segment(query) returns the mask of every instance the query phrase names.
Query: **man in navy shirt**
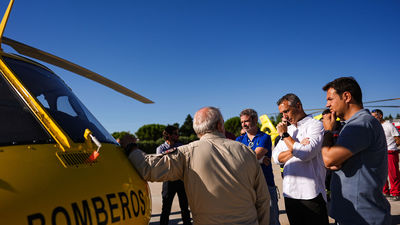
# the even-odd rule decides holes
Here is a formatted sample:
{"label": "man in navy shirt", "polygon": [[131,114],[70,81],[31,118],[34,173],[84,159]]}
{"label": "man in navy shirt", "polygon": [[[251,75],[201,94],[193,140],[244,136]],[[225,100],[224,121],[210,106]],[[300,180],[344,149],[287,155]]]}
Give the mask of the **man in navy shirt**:
{"label": "man in navy shirt", "polygon": [[267,183],[271,198],[270,207],[270,225],[274,225],[279,224],[279,214],[277,194],[272,169],[271,160],[272,144],[270,136],[263,132],[261,132],[257,126],[258,118],[257,112],[252,109],[245,109],[240,113],[240,117],[241,123],[243,130],[247,132],[235,139],[244,144],[250,148],[255,152],[261,166]]}
{"label": "man in navy shirt", "polygon": [[[330,109],[332,113],[330,117],[324,117],[323,124],[325,129],[324,140],[322,150],[322,155],[325,166],[336,171],[332,174],[331,187],[331,199],[330,216],[334,218],[340,225],[346,224],[350,225],[361,224],[377,224],[384,225],[391,224],[390,210],[390,206],[387,200],[382,193],[382,189],[385,183],[387,176],[387,154],[385,134],[379,121],[374,118],[367,109],[363,109],[361,88],[353,77],[343,77],[334,80],[323,87],[323,91],[327,91],[327,102],[326,106]],[[335,145],[332,130],[336,120],[336,116],[345,121],[345,122]]]}
{"label": "man in navy shirt", "polygon": [[[183,180],[177,180],[175,181],[167,181],[163,183],[162,192],[162,212],[160,218],[160,225],[168,225],[169,221],[169,217],[173,200],[176,193],[178,194],[179,204],[181,209],[181,213],[182,219],[184,225],[191,225],[190,211],[188,209],[188,202],[185,190]],[[157,154],[165,154],[171,149],[182,145],[178,140],[179,136],[178,132],[178,128],[173,126],[167,126],[163,132],[163,137],[166,141],[158,147],[156,151]]]}

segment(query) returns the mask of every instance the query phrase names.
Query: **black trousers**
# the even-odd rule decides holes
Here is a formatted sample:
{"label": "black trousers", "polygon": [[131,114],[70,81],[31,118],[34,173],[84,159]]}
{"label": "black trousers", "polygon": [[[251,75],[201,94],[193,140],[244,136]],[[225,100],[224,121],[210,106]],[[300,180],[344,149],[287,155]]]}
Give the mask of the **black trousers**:
{"label": "black trousers", "polygon": [[176,193],[178,194],[179,204],[181,209],[181,213],[182,219],[184,225],[191,225],[191,221],[190,212],[188,209],[188,202],[185,191],[184,187],[184,183],[180,180],[176,180],[178,181],[168,181],[163,183],[162,194],[162,211],[160,219],[160,225],[168,225],[170,212],[171,212],[171,208],[174,197]]}
{"label": "black trousers", "polygon": [[321,194],[319,194],[316,198],[309,200],[294,199],[285,197],[284,199],[285,201],[286,212],[291,225],[329,225],[329,221],[327,211],[326,203]]}

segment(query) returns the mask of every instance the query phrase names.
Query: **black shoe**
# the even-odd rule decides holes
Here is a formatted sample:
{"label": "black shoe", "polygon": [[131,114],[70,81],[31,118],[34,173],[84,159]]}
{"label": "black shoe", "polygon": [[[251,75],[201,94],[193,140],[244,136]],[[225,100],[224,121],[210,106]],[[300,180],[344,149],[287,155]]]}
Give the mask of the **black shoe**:
{"label": "black shoe", "polygon": [[390,201],[400,201],[400,196],[392,196],[390,199]]}

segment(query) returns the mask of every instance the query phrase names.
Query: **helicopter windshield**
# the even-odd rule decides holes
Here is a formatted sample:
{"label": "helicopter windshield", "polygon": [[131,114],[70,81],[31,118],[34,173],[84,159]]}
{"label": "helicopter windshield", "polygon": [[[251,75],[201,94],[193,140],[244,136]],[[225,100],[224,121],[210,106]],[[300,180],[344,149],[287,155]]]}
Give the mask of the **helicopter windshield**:
{"label": "helicopter windshield", "polygon": [[16,93],[6,81],[3,76],[0,76],[0,122],[1,126],[0,133],[0,145],[3,146],[8,145],[33,144],[54,143],[54,141],[33,115],[28,107],[17,97]]}
{"label": "helicopter windshield", "polygon": [[95,137],[101,142],[116,143],[115,139],[111,136],[72,92],[70,88],[55,74],[39,66],[23,61],[11,58],[3,57],[4,60],[29,91],[39,100],[42,105],[74,142],[84,142],[84,132],[86,128],[90,129]]}

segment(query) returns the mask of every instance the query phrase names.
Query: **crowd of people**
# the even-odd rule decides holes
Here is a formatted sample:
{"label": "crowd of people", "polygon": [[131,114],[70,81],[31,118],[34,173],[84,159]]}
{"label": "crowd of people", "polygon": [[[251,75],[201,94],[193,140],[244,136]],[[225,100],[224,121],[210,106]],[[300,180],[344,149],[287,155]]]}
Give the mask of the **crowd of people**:
{"label": "crowd of people", "polygon": [[[258,113],[252,109],[245,109],[239,114],[243,132],[235,141],[225,136],[224,121],[220,110],[214,107],[203,107],[194,114],[193,127],[200,140],[183,145],[178,142],[178,129],[169,125],[162,134],[166,142],[157,148],[157,154],[146,154],[130,144],[128,139],[121,140],[121,146],[129,148],[129,159],[139,173],[145,180],[163,182],[161,224],[167,224],[173,198],[178,193],[183,223],[191,224],[189,206],[192,214],[193,223],[197,225],[228,224],[279,224],[278,196],[272,170],[272,162],[283,166],[283,192],[285,208],[290,224],[318,225],[329,224],[329,216],[336,220],[336,224],[391,224],[390,207],[388,200],[396,201],[400,200],[400,183],[399,160],[397,148],[400,144],[400,134],[392,124],[383,120],[383,112],[378,109],[371,112],[363,108],[361,88],[353,77],[340,77],[326,84],[322,89],[326,91],[327,109],[323,114],[322,121],[317,120],[305,113],[300,98],[291,92],[283,96],[276,102],[283,121],[276,126],[280,137],[273,150],[270,136],[258,129]],[[387,181],[389,175],[390,189]]]}

